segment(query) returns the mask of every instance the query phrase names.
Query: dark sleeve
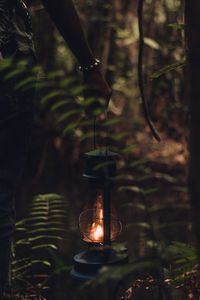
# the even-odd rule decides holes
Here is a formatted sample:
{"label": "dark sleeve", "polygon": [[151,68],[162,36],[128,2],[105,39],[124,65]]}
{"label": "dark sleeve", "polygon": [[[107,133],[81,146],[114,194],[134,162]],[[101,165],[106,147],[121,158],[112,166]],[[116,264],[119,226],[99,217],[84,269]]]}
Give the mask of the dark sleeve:
{"label": "dark sleeve", "polygon": [[3,46],[7,44],[10,40],[13,33],[12,23],[11,20],[11,16],[12,10],[10,4],[9,6],[9,1],[5,0],[0,0],[0,50],[1,50]]}

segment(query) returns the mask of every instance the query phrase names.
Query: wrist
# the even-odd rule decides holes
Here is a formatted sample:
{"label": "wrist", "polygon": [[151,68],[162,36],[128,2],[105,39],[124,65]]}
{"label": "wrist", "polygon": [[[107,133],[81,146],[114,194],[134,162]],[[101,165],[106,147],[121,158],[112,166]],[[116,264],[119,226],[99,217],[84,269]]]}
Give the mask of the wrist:
{"label": "wrist", "polygon": [[84,74],[86,74],[92,71],[94,71],[98,69],[99,69],[99,67],[101,63],[99,59],[96,58],[93,60],[94,61],[88,64],[83,64],[79,66],[79,70]]}

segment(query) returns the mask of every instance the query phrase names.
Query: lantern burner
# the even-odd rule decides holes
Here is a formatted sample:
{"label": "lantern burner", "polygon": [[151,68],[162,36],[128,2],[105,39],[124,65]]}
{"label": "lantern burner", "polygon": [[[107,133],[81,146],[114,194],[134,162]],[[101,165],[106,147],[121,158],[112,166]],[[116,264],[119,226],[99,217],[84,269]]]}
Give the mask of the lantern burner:
{"label": "lantern burner", "polygon": [[71,275],[77,279],[82,280],[88,280],[92,279],[96,276],[98,271],[104,266],[108,266],[119,265],[127,263],[128,261],[127,249],[125,248],[122,249],[117,251],[111,248],[107,248],[101,247],[100,248],[96,248],[90,249],[87,251],[82,252],[74,256],[74,268],[71,272]]}

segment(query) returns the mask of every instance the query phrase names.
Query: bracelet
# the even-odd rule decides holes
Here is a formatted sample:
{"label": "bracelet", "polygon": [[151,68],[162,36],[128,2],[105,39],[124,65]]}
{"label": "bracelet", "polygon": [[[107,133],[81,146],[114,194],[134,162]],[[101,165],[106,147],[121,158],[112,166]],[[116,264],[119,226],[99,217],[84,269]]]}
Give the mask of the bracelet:
{"label": "bracelet", "polygon": [[99,59],[95,58],[95,59],[94,63],[89,65],[83,66],[79,66],[79,69],[80,71],[85,73],[93,70],[99,66],[101,62],[100,61]]}

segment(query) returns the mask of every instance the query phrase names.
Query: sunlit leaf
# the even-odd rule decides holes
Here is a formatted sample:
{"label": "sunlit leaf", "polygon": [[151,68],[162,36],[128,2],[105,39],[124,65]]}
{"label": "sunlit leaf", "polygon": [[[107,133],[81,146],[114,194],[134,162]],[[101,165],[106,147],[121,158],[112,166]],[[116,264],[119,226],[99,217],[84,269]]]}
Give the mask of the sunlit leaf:
{"label": "sunlit leaf", "polygon": [[40,235],[33,237],[29,237],[28,240],[29,241],[31,242],[34,241],[41,239],[52,239],[63,240],[63,238],[59,236],[51,235]]}
{"label": "sunlit leaf", "polygon": [[58,249],[56,245],[52,244],[44,244],[40,245],[32,246],[33,251],[34,250],[39,249],[50,248],[56,250]]}
{"label": "sunlit leaf", "polygon": [[51,263],[49,261],[43,260],[32,260],[31,262],[32,264],[41,263],[47,266],[51,266]]}

